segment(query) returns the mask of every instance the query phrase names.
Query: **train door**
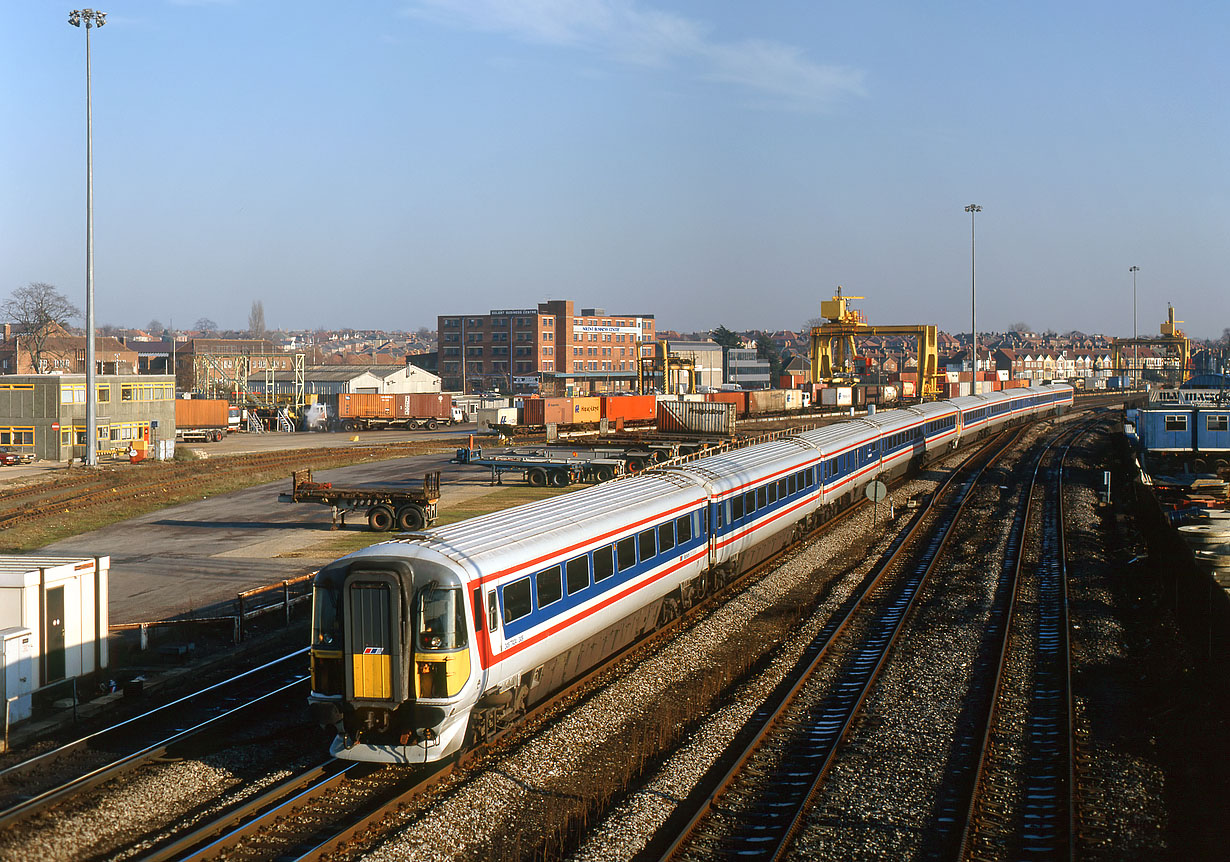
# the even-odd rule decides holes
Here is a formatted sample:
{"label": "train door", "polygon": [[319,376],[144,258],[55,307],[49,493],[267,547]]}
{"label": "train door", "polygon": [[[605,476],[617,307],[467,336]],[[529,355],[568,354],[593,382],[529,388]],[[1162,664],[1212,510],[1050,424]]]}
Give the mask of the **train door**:
{"label": "train door", "polygon": [[393,708],[406,700],[405,672],[401,631],[402,609],[400,586],[394,575],[384,571],[353,571],[345,583],[345,622],[343,630],[349,662],[345,668],[348,699],[357,704]]}

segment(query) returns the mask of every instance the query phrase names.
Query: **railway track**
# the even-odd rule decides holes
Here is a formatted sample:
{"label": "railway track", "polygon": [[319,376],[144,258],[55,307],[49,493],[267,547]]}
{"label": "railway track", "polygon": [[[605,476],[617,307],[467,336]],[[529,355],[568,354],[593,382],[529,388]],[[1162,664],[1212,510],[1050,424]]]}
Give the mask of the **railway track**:
{"label": "railway track", "polygon": [[[916,596],[939,558],[953,526],[964,509],[974,486],[986,469],[1020,434],[1004,433],[949,476],[908,528],[892,543],[857,592],[808,645],[803,656],[723,756],[667,820],[639,857],[643,859],[672,859],[683,855],[709,858],[780,859],[801,824],[802,815],[824,777],[898,637]],[[822,670],[840,664],[836,680],[829,683],[830,694],[816,705],[795,709],[795,702]]]}
{"label": "railway track", "polygon": [[45,813],[64,802],[167,755],[171,750],[244,715],[253,708],[280,696],[303,694],[307,680],[293,665],[308,652],[304,648],[76,740],[61,745],[0,770],[0,828],[12,829],[23,821]]}
{"label": "railway track", "polygon": [[968,803],[954,814],[953,822],[961,826],[960,844],[951,858],[989,860],[1022,858],[1073,859],[1076,854],[1076,787],[1067,587],[1068,566],[1063,499],[1063,469],[1068,452],[1089,426],[1082,426],[1050,444],[1037,460],[1029,493],[1021,508],[1023,512],[1011,588],[1000,614],[1001,643],[991,696],[977,731],[975,780],[969,790]]}

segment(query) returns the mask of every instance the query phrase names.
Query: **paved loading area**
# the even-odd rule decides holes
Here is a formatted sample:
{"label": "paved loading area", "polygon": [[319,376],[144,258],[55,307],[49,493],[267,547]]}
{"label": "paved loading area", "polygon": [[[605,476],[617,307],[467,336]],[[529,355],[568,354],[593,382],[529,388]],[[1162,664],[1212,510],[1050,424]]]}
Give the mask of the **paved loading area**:
{"label": "paved loading area", "polygon": [[[110,613],[113,624],[165,619],[191,611],[198,612],[234,598],[236,593],[312,572],[341,554],[336,549],[337,538],[350,532],[367,532],[366,519],[359,513],[349,516],[345,532],[330,530],[330,508],[321,505],[278,503],[278,494],[290,491],[290,475],[284,480],[162,510],[46,546],[38,553],[52,555],[111,556]],[[440,511],[460,502],[493,492],[486,470],[449,464],[447,454],[383,461],[315,472],[314,479],[341,485],[418,486],[427,470],[442,470]],[[327,436],[303,434],[304,439]]]}

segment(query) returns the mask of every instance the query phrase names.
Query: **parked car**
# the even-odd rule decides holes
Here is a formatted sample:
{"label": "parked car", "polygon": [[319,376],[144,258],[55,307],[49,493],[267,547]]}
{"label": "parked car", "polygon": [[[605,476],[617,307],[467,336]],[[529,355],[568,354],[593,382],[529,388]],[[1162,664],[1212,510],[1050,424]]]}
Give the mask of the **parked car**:
{"label": "parked car", "polygon": [[0,466],[13,466],[32,463],[34,459],[33,454],[19,453],[6,449],[0,448]]}

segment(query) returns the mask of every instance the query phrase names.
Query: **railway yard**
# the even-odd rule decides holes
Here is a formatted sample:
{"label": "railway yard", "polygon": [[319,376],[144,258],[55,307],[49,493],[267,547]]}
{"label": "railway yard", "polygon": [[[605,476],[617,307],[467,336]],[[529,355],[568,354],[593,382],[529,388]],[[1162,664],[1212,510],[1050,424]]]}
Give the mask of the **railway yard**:
{"label": "railway yard", "polygon": [[[0,859],[314,859],[433,860],[794,858],[799,859],[1222,859],[1228,784],[1227,598],[1169,545],[1156,511],[1133,484],[1119,410],[1081,408],[990,435],[891,483],[885,500],[859,502],[559,691],[457,758],[412,767],[330,759],[328,737],[309,716],[306,613],[254,630],[251,644],[169,672],[165,683],[40,735],[21,734],[0,761]],[[310,467],[317,483],[412,483],[440,469],[439,513],[508,488],[491,485],[490,471],[448,462],[462,442],[447,433],[375,434],[362,440],[322,435],[317,450],[252,452],[103,476],[64,472],[52,483],[5,488],[0,521],[15,529],[63,532],[39,554],[112,556],[111,620],[123,624],[219,611],[242,589],[309,574],[350,548],[358,529],[334,531],[324,508],[274,503],[295,470]],[[117,504],[145,511],[77,536],[63,518],[114,518]],[[231,491],[221,473],[242,472],[249,487]]]}

